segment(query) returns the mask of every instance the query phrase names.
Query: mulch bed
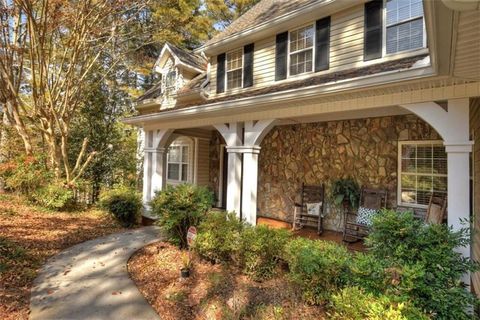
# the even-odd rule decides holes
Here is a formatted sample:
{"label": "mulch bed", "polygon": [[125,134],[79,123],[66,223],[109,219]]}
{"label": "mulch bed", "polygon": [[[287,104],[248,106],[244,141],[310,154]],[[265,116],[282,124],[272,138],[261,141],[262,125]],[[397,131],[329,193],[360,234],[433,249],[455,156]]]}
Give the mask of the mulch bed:
{"label": "mulch bed", "polygon": [[164,242],[158,242],[145,247],[138,251],[129,261],[128,268],[131,276],[144,296],[163,319],[325,319],[326,315],[321,307],[311,306],[304,304],[297,289],[288,282],[285,271],[280,270],[277,276],[270,280],[263,282],[256,282],[241,274],[238,269],[218,264],[213,264],[194,257],[192,275],[186,279],[180,279],[180,270],[184,253],[176,247]]}
{"label": "mulch bed", "polygon": [[0,194],[0,320],[15,319],[28,319],[30,291],[32,283],[36,276],[39,269],[49,257],[70,246],[92,239],[124,230],[121,226],[114,221],[111,217],[100,211],[93,209],[83,211],[65,212],[49,212],[26,204],[22,198],[7,194]]}

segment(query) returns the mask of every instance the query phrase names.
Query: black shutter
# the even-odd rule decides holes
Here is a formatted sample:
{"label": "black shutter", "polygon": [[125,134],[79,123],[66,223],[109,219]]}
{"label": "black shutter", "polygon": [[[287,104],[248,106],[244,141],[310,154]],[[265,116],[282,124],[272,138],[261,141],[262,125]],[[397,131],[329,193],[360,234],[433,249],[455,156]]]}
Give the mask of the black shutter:
{"label": "black shutter", "polygon": [[275,80],[281,80],[286,79],[287,75],[287,64],[288,42],[288,31],[283,33],[277,34],[276,39],[276,46],[275,69]]}
{"label": "black shutter", "polygon": [[382,55],[382,32],[383,28],[382,23],[382,14],[383,0],[375,0],[365,4],[365,14],[364,37],[364,61],[380,58]]}
{"label": "black shutter", "polygon": [[253,84],[253,71],[254,49],[254,45],[253,43],[244,46],[244,61],[243,74],[243,87],[251,87]]}
{"label": "black shutter", "polygon": [[217,89],[217,93],[223,93],[225,90],[225,69],[226,55],[227,54],[223,53],[217,56],[217,83],[216,81]]}
{"label": "black shutter", "polygon": [[315,52],[316,50],[315,59],[315,71],[317,72],[323,70],[327,70],[329,67],[330,31],[330,17],[327,17],[316,21],[316,28],[315,47],[316,45]]}

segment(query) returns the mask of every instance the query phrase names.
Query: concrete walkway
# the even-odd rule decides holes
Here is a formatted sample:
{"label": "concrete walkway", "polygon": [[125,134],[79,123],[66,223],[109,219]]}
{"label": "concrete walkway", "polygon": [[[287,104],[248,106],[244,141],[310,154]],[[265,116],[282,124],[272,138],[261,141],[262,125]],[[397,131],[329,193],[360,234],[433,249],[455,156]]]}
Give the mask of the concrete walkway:
{"label": "concrete walkway", "polygon": [[159,240],[159,229],[155,227],[146,227],[126,232],[114,234],[82,243],[67,249],[48,260],[35,280],[31,293],[30,308],[30,320],[61,319],[161,319],[140,293],[134,283],[130,278],[127,269],[127,261],[133,253],[145,245]]}

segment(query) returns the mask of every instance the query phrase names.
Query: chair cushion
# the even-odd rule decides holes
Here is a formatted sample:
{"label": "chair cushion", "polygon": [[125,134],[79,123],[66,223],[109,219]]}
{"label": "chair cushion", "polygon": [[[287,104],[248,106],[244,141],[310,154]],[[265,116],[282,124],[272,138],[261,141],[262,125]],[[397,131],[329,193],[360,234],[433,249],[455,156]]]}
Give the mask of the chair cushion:
{"label": "chair cushion", "polygon": [[357,213],[357,217],[356,222],[357,224],[361,224],[367,226],[371,226],[373,217],[378,213],[378,210],[374,209],[367,208],[360,206]]}
{"label": "chair cushion", "polygon": [[317,202],[315,203],[306,203],[307,210],[307,214],[314,215],[320,215],[320,208],[322,204],[322,202]]}

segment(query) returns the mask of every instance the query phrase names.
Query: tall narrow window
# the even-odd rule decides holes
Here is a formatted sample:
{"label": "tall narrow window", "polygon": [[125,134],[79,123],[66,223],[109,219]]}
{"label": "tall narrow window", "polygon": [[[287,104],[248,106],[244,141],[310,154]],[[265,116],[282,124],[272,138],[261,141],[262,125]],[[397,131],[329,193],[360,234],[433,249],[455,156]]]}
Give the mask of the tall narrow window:
{"label": "tall narrow window", "polygon": [[424,47],[424,19],[423,4],[422,0],[386,0],[386,53],[388,54],[420,48]]}
{"label": "tall narrow window", "polygon": [[289,55],[290,59],[289,70],[290,75],[296,75],[313,71],[313,55],[314,33],[314,27],[315,26],[311,25],[306,27],[298,29],[294,31],[290,32],[289,47]]}
{"label": "tall narrow window", "polygon": [[400,161],[399,168],[399,204],[404,205],[424,206],[428,205],[430,197],[433,193],[447,193],[447,155],[444,147],[441,142],[399,142]]}
{"label": "tall narrow window", "polygon": [[188,175],[189,153],[189,147],[185,145],[174,145],[169,148],[167,159],[167,179],[169,180],[181,182],[188,182]]}
{"label": "tall narrow window", "polygon": [[239,49],[226,54],[226,62],[227,84],[227,89],[230,89],[242,87],[242,77],[243,69],[242,71],[243,63],[243,48]]}

